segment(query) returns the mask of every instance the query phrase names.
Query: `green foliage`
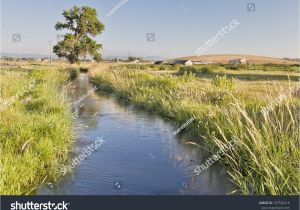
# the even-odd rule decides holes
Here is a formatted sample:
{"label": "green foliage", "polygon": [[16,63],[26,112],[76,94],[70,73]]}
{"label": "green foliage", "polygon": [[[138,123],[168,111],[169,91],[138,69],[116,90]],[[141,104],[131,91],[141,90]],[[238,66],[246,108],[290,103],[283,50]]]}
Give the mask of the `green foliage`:
{"label": "green foliage", "polygon": [[75,6],[68,10],[64,10],[63,15],[67,21],[64,23],[58,22],[55,26],[55,30],[69,30],[70,32],[65,34],[63,40],[57,43],[53,48],[54,53],[59,57],[63,57],[67,59],[71,63],[79,63],[79,57],[82,56],[89,55],[93,56],[94,60],[98,62],[101,60],[101,54],[97,51],[103,46],[91,38],[101,34],[104,29],[104,25],[97,19],[97,13],[96,9],[86,6],[80,7]]}
{"label": "green foliage", "polygon": [[238,64],[234,65],[230,64],[219,64],[219,66],[226,68],[224,69],[233,70],[247,70],[252,71],[256,70],[269,71],[282,71],[295,72],[299,72],[299,68],[300,64],[278,64],[268,63],[266,64]]}
{"label": "green foliage", "polygon": [[135,57],[131,56],[129,56],[128,59],[129,62],[131,62],[135,60]]}
{"label": "green foliage", "polygon": [[81,72],[85,72],[85,73],[89,71],[89,68],[84,67],[80,67],[79,70]]}
{"label": "green foliage", "polygon": [[241,66],[239,65],[225,65],[225,68],[231,70],[239,70]]}
{"label": "green foliage", "polygon": [[76,68],[72,68],[68,69],[69,71],[69,79],[72,80],[76,79],[78,75],[78,69]]}
{"label": "green foliage", "polygon": [[[21,90],[29,90],[15,99],[13,104],[0,111],[0,165],[1,169],[0,178],[0,195],[9,195],[31,194],[46,181],[51,182],[58,179],[60,175],[60,166],[67,160],[72,143],[73,135],[72,133],[73,129],[72,118],[69,105],[66,97],[61,91],[63,85],[68,79],[68,71],[47,70],[13,71],[4,71],[0,78],[0,98],[9,99],[17,95]],[[38,81],[32,88],[28,89],[29,84],[33,80]]]}
{"label": "green foliage", "polygon": [[291,64],[290,67],[298,67],[299,69],[300,65],[300,64]]}
{"label": "green foliage", "polygon": [[193,74],[197,75],[204,74],[209,74],[214,72],[208,67],[204,67],[198,68],[191,66],[183,66],[181,67],[180,68],[178,72],[180,74]]}
{"label": "green foliage", "polygon": [[143,58],[139,57],[129,56],[128,59],[129,62],[132,62],[136,60],[143,61]]}
{"label": "green foliage", "polygon": [[203,67],[199,70],[201,70],[201,73],[205,74],[209,74],[214,72],[209,68],[207,67]]}
{"label": "green foliage", "polygon": [[159,70],[165,70],[166,69],[164,65],[161,65],[159,68]]}
{"label": "green foliage", "polygon": [[198,73],[198,69],[194,67],[190,66],[184,66],[180,67],[180,68],[178,72],[180,74],[184,74],[182,75],[187,74],[192,74],[190,73],[194,74]]}
{"label": "green foliage", "polygon": [[289,64],[291,65],[285,64],[264,64],[262,65],[254,65],[254,68],[259,70],[268,71],[286,71],[295,72],[299,72],[299,68],[300,64]]}
{"label": "green foliage", "polygon": [[232,90],[234,89],[234,80],[232,78],[230,79],[227,78],[225,74],[223,77],[219,77],[218,75],[212,80],[212,84],[219,89],[223,89]]}
{"label": "green foliage", "polygon": [[100,62],[102,59],[102,55],[99,53],[94,53],[93,58],[96,62]]}
{"label": "green foliage", "polygon": [[143,70],[144,70],[144,66],[136,64],[126,64],[128,65],[124,65],[121,67],[128,69],[135,69],[140,70],[138,69]]}

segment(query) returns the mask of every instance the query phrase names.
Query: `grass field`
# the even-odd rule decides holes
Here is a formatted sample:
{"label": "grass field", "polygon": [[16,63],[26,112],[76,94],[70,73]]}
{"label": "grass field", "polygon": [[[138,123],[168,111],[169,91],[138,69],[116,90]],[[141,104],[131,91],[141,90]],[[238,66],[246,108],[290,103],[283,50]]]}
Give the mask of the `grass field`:
{"label": "grass field", "polygon": [[[181,125],[194,116],[196,121],[189,125],[186,132],[197,138],[196,144],[206,147],[213,154],[234,139],[238,142],[235,149],[227,153],[223,160],[233,181],[239,188],[242,194],[293,195],[299,194],[299,160],[300,156],[299,147],[299,135],[298,131],[299,125],[299,84],[294,81],[300,75],[294,72],[273,70],[265,71],[266,77],[257,79],[257,72],[251,71],[239,70],[239,74],[233,78],[228,77],[218,66],[207,67],[203,70],[192,67],[167,67],[163,70],[159,67],[143,65],[108,66],[106,70],[96,69],[90,72],[91,81],[100,89],[114,93],[119,97],[130,101],[134,104],[149,111],[160,114]],[[252,73],[252,77],[246,79],[242,77]],[[289,81],[288,76],[293,79]]]}
{"label": "grass field", "polygon": [[194,61],[211,61],[215,63],[219,63],[224,64],[228,63],[228,60],[233,59],[243,59],[245,58],[248,63],[255,64],[277,64],[281,65],[290,64],[299,64],[299,60],[298,62],[290,60],[279,58],[270,57],[254,55],[233,54],[232,54],[214,54],[210,55],[191,56],[185,57],[180,59],[186,59]]}
{"label": "grass field", "polygon": [[127,100],[140,107],[151,112],[157,113],[175,122],[180,126],[193,117],[196,118],[184,131],[196,140],[194,143],[206,148],[210,154],[214,154],[234,138],[237,142],[235,149],[226,153],[222,160],[233,181],[238,187],[242,194],[294,195],[299,194],[300,179],[298,170],[300,154],[299,147],[299,85],[297,81],[300,75],[294,64],[290,65],[266,65],[258,64],[249,69],[242,65],[233,67],[229,65],[197,65],[192,67],[163,65],[117,63],[83,64],[68,71],[61,70],[71,66],[64,63],[43,64],[39,63],[16,63],[13,68],[9,65],[0,70],[0,167],[0,194],[30,194],[45,181],[56,181],[59,177],[60,164],[67,160],[74,133],[69,104],[61,88],[69,78],[76,78],[79,67],[88,73],[92,82],[101,90],[114,93],[117,97]]}
{"label": "grass field", "polygon": [[72,120],[68,102],[62,91],[62,87],[69,77],[69,73],[65,71],[59,71],[53,68],[44,67],[40,69],[35,66],[33,71],[30,66],[26,66],[30,68],[11,68],[4,70],[0,69],[0,167],[0,194],[5,195],[9,194],[14,195],[33,193],[37,187],[41,185],[45,180],[50,181],[58,178],[59,166],[63,162],[68,158],[68,152],[73,138],[72,127]]}

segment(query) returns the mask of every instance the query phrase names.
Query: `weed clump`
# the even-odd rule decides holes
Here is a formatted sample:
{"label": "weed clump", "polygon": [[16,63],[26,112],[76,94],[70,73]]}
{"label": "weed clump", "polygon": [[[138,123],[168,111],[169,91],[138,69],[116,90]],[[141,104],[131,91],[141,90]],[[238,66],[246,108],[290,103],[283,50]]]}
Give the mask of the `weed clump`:
{"label": "weed clump", "polygon": [[229,79],[225,74],[223,77],[221,77],[217,75],[212,81],[213,86],[219,89],[222,89],[233,90],[235,86],[233,78]]}

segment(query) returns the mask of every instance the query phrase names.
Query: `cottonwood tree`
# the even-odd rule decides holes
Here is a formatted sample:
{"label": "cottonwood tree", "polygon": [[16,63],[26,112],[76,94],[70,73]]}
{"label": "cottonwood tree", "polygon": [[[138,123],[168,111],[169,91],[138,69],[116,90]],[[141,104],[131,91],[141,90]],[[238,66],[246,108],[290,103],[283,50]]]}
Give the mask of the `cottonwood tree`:
{"label": "cottonwood tree", "polygon": [[85,6],[81,7],[74,6],[73,8],[63,11],[63,15],[67,22],[57,22],[55,26],[55,30],[68,30],[69,32],[63,35],[63,40],[58,42],[53,48],[54,53],[59,57],[65,58],[72,64],[80,62],[79,58],[83,56],[90,55],[97,62],[101,60],[101,54],[97,51],[102,48],[102,45],[96,42],[93,38],[101,34],[104,29],[104,25],[97,19],[97,13],[96,9],[89,7]]}

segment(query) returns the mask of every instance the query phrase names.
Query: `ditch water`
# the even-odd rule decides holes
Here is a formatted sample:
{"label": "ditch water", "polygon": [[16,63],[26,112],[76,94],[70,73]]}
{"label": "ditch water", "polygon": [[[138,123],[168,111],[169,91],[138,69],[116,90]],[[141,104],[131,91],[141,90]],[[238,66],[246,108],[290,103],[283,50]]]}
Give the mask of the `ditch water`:
{"label": "ditch water", "polygon": [[78,139],[75,144],[75,156],[82,154],[83,150],[96,141],[97,137],[105,141],[100,146],[74,167],[73,171],[65,175],[56,183],[49,183],[41,187],[36,193],[42,195],[176,195],[181,194],[204,195],[223,195],[231,192],[235,189],[222,165],[214,164],[197,176],[194,172],[195,166],[205,162],[202,150],[197,147],[183,143],[190,139],[183,136],[174,136],[173,132],[178,129],[174,125],[160,117],[137,109],[128,103],[117,100],[114,96],[96,93],[92,91],[93,87],[90,83],[86,74],[81,73],[76,81],[72,83],[73,87],[73,97],[78,99],[84,95],[88,95],[82,102],[83,106],[79,109],[77,121],[81,128]]}

